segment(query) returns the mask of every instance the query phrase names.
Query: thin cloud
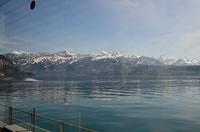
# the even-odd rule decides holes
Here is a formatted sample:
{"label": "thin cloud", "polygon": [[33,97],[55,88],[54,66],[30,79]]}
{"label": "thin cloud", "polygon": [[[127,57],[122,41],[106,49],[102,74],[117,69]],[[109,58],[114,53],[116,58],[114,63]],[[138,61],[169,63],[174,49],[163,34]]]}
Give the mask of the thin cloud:
{"label": "thin cloud", "polygon": [[[136,28],[140,28],[138,34],[147,32],[152,32],[153,35],[149,38],[142,37],[141,39],[145,39],[142,42],[142,46],[139,46],[140,51],[146,53],[150,55],[159,55],[164,52],[167,54],[172,54],[175,56],[184,56],[197,57],[200,50],[200,17],[199,12],[200,14],[200,1],[196,0],[170,0],[166,1],[154,0],[108,0],[104,1],[99,1],[109,10],[117,17],[120,23],[124,29],[129,30],[135,30]],[[147,51],[145,48],[152,49]],[[153,49],[156,53],[151,52]]]}
{"label": "thin cloud", "polygon": [[27,41],[23,39],[15,37],[0,37],[0,52],[2,53],[9,52],[14,50],[18,50],[26,48],[27,46],[28,45],[32,42],[28,41]]}

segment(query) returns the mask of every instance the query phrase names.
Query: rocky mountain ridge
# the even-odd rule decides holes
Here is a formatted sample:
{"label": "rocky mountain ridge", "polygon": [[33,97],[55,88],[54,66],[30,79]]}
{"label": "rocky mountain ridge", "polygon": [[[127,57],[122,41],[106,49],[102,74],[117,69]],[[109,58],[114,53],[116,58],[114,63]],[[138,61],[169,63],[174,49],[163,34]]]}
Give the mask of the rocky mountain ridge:
{"label": "rocky mountain ridge", "polygon": [[144,56],[129,55],[123,54],[119,52],[106,52],[104,51],[97,54],[90,55],[86,54],[78,54],[72,53],[66,50],[67,51],[63,51],[54,53],[30,53],[19,51],[14,52],[5,54],[5,56],[9,59],[22,70],[28,72],[26,71],[32,72],[37,74],[50,73],[60,73],[70,75],[74,75],[74,74],[78,75],[103,74],[132,74],[138,72],[151,71],[148,69],[161,69],[157,67],[167,67],[194,66],[198,66],[200,65],[199,61],[190,60],[186,58],[175,59],[163,57],[156,58]]}
{"label": "rocky mountain ridge", "polygon": [[2,55],[0,55],[0,80],[8,80],[15,79],[19,79],[23,78],[29,74],[21,71],[20,71],[16,65],[14,65],[10,59]]}

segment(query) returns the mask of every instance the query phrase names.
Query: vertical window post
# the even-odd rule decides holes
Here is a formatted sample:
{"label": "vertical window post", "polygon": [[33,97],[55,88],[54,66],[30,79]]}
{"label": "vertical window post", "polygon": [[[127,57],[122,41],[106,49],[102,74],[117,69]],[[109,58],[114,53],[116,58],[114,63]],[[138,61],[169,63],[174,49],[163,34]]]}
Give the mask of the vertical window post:
{"label": "vertical window post", "polygon": [[31,125],[31,130],[34,132],[35,130],[35,108],[33,108],[33,110],[30,114],[30,122],[32,126]]}
{"label": "vertical window post", "polygon": [[64,123],[62,122],[60,122],[60,132],[64,132]]}
{"label": "vertical window post", "polygon": [[11,105],[9,108],[9,110],[8,123],[11,124],[13,123],[13,109]]}

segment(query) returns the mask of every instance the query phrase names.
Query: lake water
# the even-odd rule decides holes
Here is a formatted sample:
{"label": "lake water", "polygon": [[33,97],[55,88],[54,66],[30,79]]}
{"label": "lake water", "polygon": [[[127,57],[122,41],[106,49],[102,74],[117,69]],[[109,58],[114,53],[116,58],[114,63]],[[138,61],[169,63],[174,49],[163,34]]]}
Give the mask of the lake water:
{"label": "lake water", "polygon": [[[103,132],[151,132],[200,132],[200,76],[196,75],[194,76],[169,76],[159,77],[155,76],[149,77],[134,77],[124,78],[122,77],[118,78],[96,79],[75,80],[45,80],[37,81],[30,79],[18,82],[0,82],[0,104],[13,105],[24,109],[30,111],[32,107],[35,107],[38,114],[54,118],[63,120],[67,122],[73,123]],[[51,129],[51,131],[55,131],[58,126],[50,125],[46,125],[49,123],[39,123],[43,127]],[[2,112],[4,110],[1,106]]]}

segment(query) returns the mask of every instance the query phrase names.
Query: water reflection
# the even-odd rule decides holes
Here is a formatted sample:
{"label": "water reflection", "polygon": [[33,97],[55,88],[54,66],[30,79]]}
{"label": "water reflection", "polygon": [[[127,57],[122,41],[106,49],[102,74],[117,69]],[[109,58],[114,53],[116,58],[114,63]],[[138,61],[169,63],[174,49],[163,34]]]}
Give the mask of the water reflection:
{"label": "water reflection", "polygon": [[195,80],[187,79],[183,80],[181,79],[167,80],[163,80],[160,79],[156,80],[128,80],[124,81],[116,80],[98,81],[100,80],[80,81],[48,81],[26,82],[1,82],[0,89],[0,98],[7,98],[6,102],[10,102],[18,100],[23,100],[28,97],[39,100],[51,102],[58,101],[69,102],[78,98],[90,98],[108,100],[116,99],[124,96],[124,97],[128,96],[146,98],[158,98],[162,96],[182,96],[190,98],[195,96],[199,97],[200,93],[200,89],[199,88],[200,84],[200,80]]}
{"label": "water reflection", "polygon": [[103,131],[107,130],[109,128],[110,131],[120,131],[124,129],[128,130],[149,131],[159,130],[161,128],[166,131],[171,130],[176,131],[176,124],[179,128],[177,130],[191,130],[196,131],[200,129],[200,118],[199,114],[200,104],[199,100],[200,98],[200,80],[195,76],[184,78],[174,77],[159,78],[155,77],[149,78],[138,78],[103,80],[104,79],[83,80],[53,81],[23,82],[1,82],[0,89],[0,93],[1,103],[8,105],[14,105],[26,107],[36,107],[38,113],[49,116],[63,119],[64,120],[77,123],[80,117],[82,124],[88,127]]}

